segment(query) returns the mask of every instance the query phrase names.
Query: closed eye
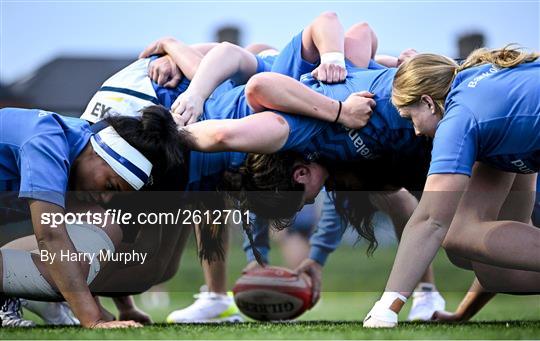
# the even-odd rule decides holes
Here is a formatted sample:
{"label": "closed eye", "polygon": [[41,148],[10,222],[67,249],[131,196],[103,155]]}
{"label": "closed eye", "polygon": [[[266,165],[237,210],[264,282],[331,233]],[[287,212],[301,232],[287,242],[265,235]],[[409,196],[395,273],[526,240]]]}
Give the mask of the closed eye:
{"label": "closed eye", "polygon": [[117,183],[116,185],[110,182],[108,182],[106,188],[106,190],[111,191],[119,191],[121,190],[119,186],[118,185]]}

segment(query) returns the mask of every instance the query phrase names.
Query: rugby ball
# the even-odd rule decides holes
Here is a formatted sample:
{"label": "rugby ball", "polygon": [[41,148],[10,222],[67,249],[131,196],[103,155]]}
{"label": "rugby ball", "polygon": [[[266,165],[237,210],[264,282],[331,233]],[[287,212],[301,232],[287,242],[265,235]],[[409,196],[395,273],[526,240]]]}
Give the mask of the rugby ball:
{"label": "rugby ball", "polygon": [[261,321],[271,321],[290,320],[299,316],[311,307],[312,294],[310,285],[304,279],[287,268],[268,266],[263,268],[259,268],[249,271],[239,278],[233,288],[234,298],[236,304],[242,313],[251,318]]}

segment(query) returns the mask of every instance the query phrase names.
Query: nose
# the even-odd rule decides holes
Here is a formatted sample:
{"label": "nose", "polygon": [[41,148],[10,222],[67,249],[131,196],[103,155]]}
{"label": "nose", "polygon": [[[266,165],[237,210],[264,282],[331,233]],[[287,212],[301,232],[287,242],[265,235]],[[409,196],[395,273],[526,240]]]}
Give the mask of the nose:
{"label": "nose", "polygon": [[423,135],[422,134],[420,130],[417,130],[419,129],[415,127],[414,129],[415,131],[415,135],[419,137]]}

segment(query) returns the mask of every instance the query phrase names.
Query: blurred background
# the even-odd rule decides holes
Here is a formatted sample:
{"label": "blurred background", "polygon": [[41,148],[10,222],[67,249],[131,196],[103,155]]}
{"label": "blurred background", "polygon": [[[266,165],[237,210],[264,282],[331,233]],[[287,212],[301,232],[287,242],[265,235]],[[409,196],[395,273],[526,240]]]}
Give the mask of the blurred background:
{"label": "blurred background", "polygon": [[228,41],[243,45],[258,42],[263,42],[280,48],[320,13],[329,10],[338,14],[345,28],[357,22],[368,21],[379,37],[379,53],[396,55],[404,49],[411,47],[423,52],[435,52],[454,57],[464,57],[473,49],[480,46],[499,47],[509,43],[517,43],[532,50],[539,50],[539,0],[519,1],[334,1],[229,1],[72,1],[0,0],[0,106],[15,106],[34,107],[79,116],[93,93],[106,78],[132,61],[147,44],[163,36],[173,36],[188,43],[215,41]]}

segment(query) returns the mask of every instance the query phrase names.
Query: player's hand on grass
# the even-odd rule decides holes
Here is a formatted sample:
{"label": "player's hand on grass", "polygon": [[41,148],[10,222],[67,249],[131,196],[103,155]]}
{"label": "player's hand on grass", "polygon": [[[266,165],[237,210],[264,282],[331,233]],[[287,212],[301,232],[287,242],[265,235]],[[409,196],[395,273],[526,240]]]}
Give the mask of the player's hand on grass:
{"label": "player's hand on grass", "polygon": [[176,99],[171,108],[174,115],[179,115],[184,123],[184,125],[195,123],[199,118],[203,112],[205,99],[201,96],[197,94],[191,93],[188,89]]}
{"label": "player's hand on grass", "polygon": [[262,267],[257,261],[253,260],[242,270],[242,274],[244,274],[250,271],[258,268],[262,268]]}
{"label": "player's hand on grass", "polygon": [[119,320],[123,321],[127,321],[131,320],[142,324],[152,324],[153,322],[150,316],[144,312],[139,309],[135,308],[124,311],[121,311],[119,315]]}
{"label": "player's hand on grass", "polygon": [[364,127],[370,119],[373,109],[377,103],[373,99],[373,94],[367,91],[352,93],[342,104],[341,114],[337,122],[348,128],[357,129]]}
{"label": "player's hand on grass", "polygon": [[174,62],[170,56],[166,55],[153,60],[149,65],[148,70],[148,74],[151,79],[159,85],[164,87],[173,88],[177,86],[182,79],[183,75],[179,68]]}
{"label": "player's hand on grass", "polygon": [[99,320],[94,323],[94,324],[90,326],[90,328],[95,329],[108,329],[129,328],[135,328],[142,327],[142,324],[139,323],[131,320],[129,321],[113,321],[107,322]]}
{"label": "player's hand on grass", "polygon": [[153,55],[167,54],[167,46],[170,44],[174,44],[176,41],[176,39],[172,37],[165,37],[157,40],[148,45],[144,50],[140,53],[139,58],[147,58]]}
{"label": "player's hand on grass", "polygon": [[303,261],[294,271],[299,275],[303,274],[307,276],[311,282],[312,294],[312,302],[311,307],[315,306],[320,298],[321,287],[322,283],[322,265],[313,260],[308,258]]}
{"label": "player's hand on grass", "polygon": [[311,75],[316,79],[322,82],[327,83],[337,83],[342,82],[346,79],[347,71],[344,67],[336,64],[325,63],[319,65],[316,69],[312,71]]}
{"label": "player's hand on grass", "polygon": [[435,311],[432,316],[431,321],[440,322],[463,322],[465,321],[464,317],[460,314],[454,312],[442,311]]}

